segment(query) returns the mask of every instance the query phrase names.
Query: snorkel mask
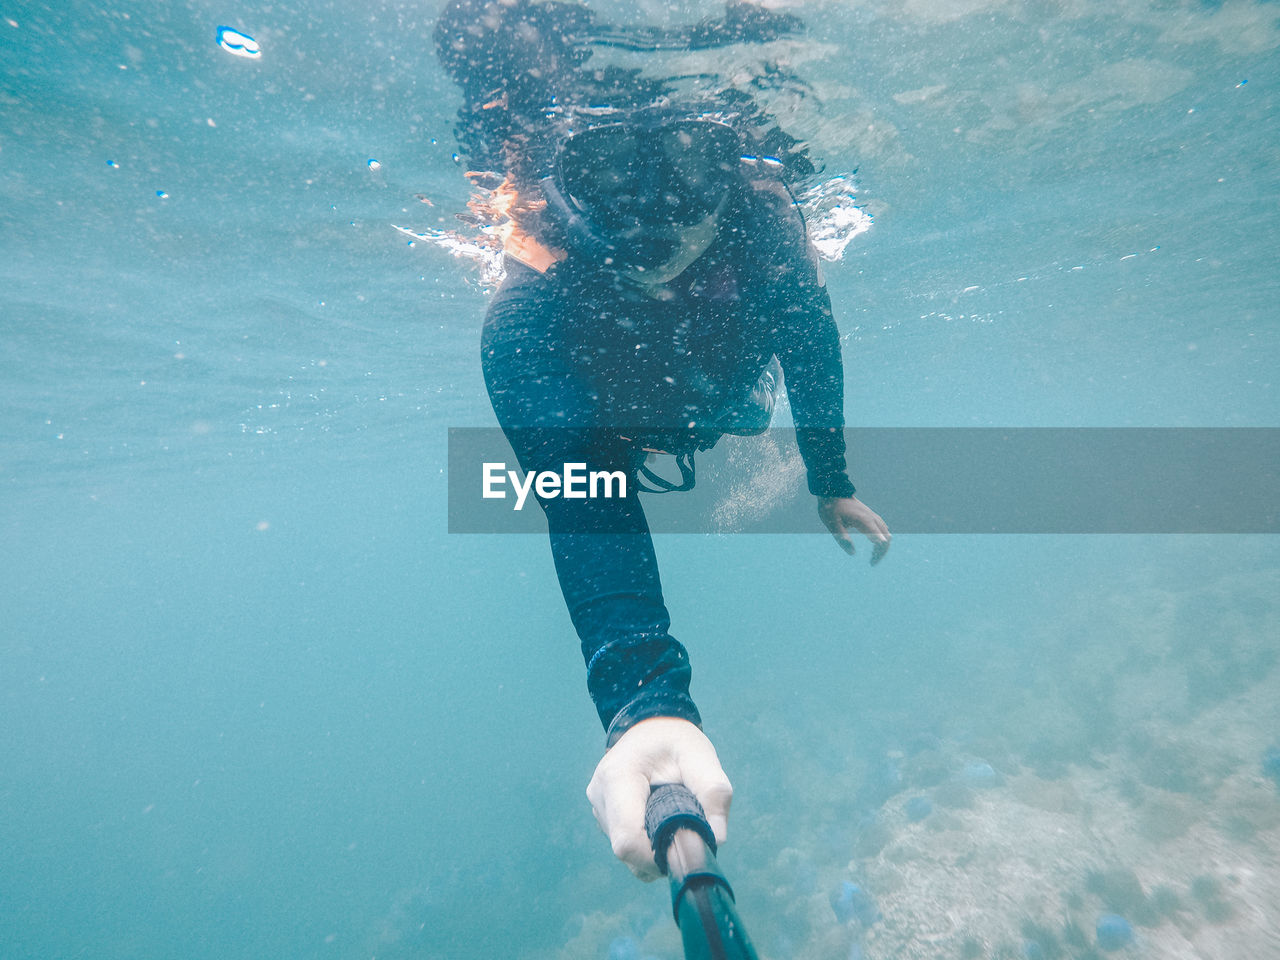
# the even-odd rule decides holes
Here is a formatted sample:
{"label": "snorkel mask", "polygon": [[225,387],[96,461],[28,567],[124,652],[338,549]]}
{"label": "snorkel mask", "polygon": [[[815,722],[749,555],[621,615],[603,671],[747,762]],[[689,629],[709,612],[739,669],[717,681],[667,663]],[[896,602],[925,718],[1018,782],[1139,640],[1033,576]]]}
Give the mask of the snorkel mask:
{"label": "snorkel mask", "polygon": [[634,278],[659,284],[680,274],[714,242],[719,216],[741,181],[742,138],[731,126],[718,120],[641,114],[624,122],[603,122],[567,136],[556,153],[552,175],[541,181],[549,212],[559,221],[572,248]]}

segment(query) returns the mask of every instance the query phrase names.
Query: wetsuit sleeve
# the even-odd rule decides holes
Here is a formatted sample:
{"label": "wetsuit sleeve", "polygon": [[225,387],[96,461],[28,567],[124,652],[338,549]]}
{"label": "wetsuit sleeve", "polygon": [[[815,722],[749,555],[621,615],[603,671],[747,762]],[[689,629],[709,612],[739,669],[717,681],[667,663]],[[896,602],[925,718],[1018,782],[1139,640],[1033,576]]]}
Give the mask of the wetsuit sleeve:
{"label": "wetsuit sleeve", "polygon": [[854,495],[855,488],[847,473],[843,412],[843,369],[838,332],[825,289],[820,289],[808,299],[803,320],[796,324],[795,334],[780,356],[796,428],[798,446],[806,466],[810,493],[820,497],[848,497]]}
{"label": "wetsuit sleeve", "polygon": [[778,241],[764,301],[772,316],[775,351],[782,365],[796,429],[797,443],[806,468],[810,493],[822,497],[852,497],[855,488],[847,473],[844,435],[843,392],[844,375],[839,334],[832,312],[830,299],[820,276],[816,252],[807,240],[798,217],[790,210],[765,218],[775,224],[769,235]]}
{"label": "wetsuit sleeve", "polygon": [[670,619],[662,593],[655,552],[635,481],[636,455],[632,445],[622,442],[615,431],[585,426],[598,421],[595,393],[569,361],[570,344],[561,333],[557,317],[566,294],[551,277],[515,264],[490,306],[482,340],[482,367],[493,408],[523,470],[561,472],[568,463],[582,463],[586,471],[623,471],[628,477],[625,496],[542,499],[557,576],[587,665],[587,685],[610,745],[637,721],[656,716],[676,716],[700,725],[700,716],[689,692],[691,672],[687,651],[669,632]]}

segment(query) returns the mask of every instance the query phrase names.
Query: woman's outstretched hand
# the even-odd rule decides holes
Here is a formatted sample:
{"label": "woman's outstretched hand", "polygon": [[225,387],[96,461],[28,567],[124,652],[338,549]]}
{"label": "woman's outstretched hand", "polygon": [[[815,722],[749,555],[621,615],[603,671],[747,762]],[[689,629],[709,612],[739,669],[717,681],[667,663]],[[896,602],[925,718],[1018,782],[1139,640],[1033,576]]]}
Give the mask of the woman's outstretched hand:
{"label": "woman's outstretched hand", "polygon": [[840,546],[850,555],[855,555],[855,546],[851,535],[852,531],[861,532],[872,542],[873,546],[870,562],[872,566],[880,562],[888,551],[891,540],[891,534],[882,518],[855,497],[819,497],[818,510],[820,518]]}
{"label": "woman's outstretched hand", "polygon": [[640,721],[625,732],[600,760],[586,792],[598,823],[611,842],[613,852],[643,881],[655,880],[659,875],[644,823],[646,806],[653,786],[666,783],[682,783],[699,799],[718,844],[724,842],[733,789],[709,740],[696,725],[684,719],[659,716]]}

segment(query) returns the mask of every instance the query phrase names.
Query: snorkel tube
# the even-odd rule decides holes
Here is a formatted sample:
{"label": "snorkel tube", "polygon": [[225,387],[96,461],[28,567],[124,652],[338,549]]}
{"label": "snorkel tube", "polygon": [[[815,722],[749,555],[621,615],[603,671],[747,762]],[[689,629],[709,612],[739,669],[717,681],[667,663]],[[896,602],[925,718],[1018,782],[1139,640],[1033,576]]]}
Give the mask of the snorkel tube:
{"label": "snorkel tube", "polygon": [[681,933],[686,960],[759,960],[736,911],[732,889],[716,863],[714,834],[695,795],[682,784],[664,784],[653,788],[646,806],[646,830],[651,841],[659,870],[669,877],[674,917]]}

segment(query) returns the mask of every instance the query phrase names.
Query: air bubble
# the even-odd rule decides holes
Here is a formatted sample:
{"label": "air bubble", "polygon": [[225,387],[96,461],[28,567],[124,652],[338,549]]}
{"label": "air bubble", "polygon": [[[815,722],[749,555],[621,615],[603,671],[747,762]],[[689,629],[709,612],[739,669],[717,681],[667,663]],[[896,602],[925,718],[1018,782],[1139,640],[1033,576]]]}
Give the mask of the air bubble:
{"label": "air bubble", "polygon": [[255,39],[229,26],[218,26],[216,33],[217,42],[219,46],[226,51],[236,56],[254,59],[261,57],[261,48]]}

